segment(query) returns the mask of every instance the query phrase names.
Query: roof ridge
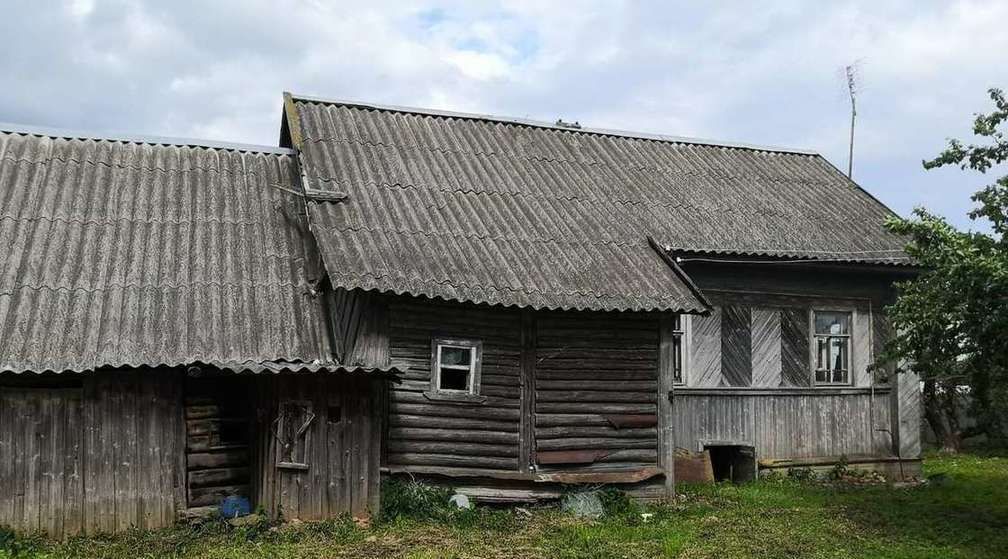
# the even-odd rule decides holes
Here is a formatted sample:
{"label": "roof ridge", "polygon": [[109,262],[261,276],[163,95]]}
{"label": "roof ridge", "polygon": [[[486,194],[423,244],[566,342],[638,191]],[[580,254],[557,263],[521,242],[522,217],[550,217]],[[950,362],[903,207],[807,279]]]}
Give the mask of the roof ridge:
{"label": "roof ridge", "polygon": [[756,151],[814,156],[822,157],[818,151],[806,149],[707,139],[691,137],[639,132],[615,129],[588,127],[573,128],[535,119],[503,116],[479,113],[469,113],[426,108],[364,102],[320,97],[290,93],[291,98],[296,101],[334,105],[360,109],[406,113],[424,116],[477,120],[548,129],[573,133],[581,133],[666,142],[751,150]]}
{"label": "roof ridge", "polygon": [[0,133],[6,133],[54,138],[121,142],[154,145],[216,149],[241,152],[286,155],[295,155],[295,151],[289,148],[232,142],[228,142],[200,139],[139,135],[110,132],[103,133],[65,129],[52,127],[0,122]]}

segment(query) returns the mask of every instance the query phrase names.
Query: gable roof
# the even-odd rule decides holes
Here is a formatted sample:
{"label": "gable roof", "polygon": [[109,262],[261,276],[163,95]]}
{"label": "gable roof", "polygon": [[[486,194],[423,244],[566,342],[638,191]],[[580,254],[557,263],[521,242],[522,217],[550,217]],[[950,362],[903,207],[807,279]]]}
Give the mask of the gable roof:
{"label": "gable roof", "polygon": [[0,371],[87,371],[106,366],[171,366],[206,363],[237,371],[300,369],[316,370],[332,365],[320,304],[309,292],[321,273],[310,237],[303,223],[304,211],[293,152],[287,149],[145,138],[101,138],[91,135],[0,125],[0,246],[5,247],[0,268]]}
{"label": "gable roof", "polygon": [[310,203],[310,214],[325,264],[334,285],[474,302],[562,309],[704,311],[706,302],[647,243],[649,236],[667,250],[865,263],[905,264],[904,239],[883,229],[883,220],[893,213],[814,152],[605,130],[575,129],[527,120],[335,101],[288,95],[285,101],[285,133],[299,153],[305,187],[345,194],[343,203]]}

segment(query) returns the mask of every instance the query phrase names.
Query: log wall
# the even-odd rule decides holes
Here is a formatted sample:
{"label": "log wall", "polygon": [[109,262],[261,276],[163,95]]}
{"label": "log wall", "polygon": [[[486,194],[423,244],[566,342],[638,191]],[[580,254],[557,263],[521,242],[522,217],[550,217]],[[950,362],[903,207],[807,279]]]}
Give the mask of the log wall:
{"label": "log wall", "polygon": [[538,314],[535,374],[535,434],[537,463],[541,471],[556,469],[575,471],[583,469],[657,465],[657,414],[659,351],[659,321],[657,315],[642,313],[612,313],[552,312]]}
{"label": "log wall", "polygon": [[[392,386],[389,397],[389,418],[386,461],[391,468],[417,470],[443,468],[490,472],[518,471],[521,390],[520,379],[521,357],[521,312],[516,309],[506,309],[428,301],[406,298],[393,298],[389,304],[390,346],[391,360],[409,367],[401,383]],[[482,402],[455,402],[431,400],[425,394],[430,388],[431,362],[431,340],[436,337],[480,339],[483,343],[480,393],[487,398]]]}
{"label": "log wall", "polygon": [[101,372],[89,375],[61,378],[53,384],[34,375],[0,380],[0,516],[0,524],[22,531],[42,531],[56,537],[80,533],[120,532],[132,528],[157,528],[171,525],[179,508],[184,506],[184,430],[181,407],[182,372],[176,370],[144,369],[121,372]]}

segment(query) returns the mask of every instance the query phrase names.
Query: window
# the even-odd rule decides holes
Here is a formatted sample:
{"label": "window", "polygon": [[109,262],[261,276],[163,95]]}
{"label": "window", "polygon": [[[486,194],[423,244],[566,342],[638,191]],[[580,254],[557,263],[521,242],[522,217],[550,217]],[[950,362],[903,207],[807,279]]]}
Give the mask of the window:
{"label": "window", "polygon": [[435,339],[432,344],[432,391],[440,394],[463,395],[479,395],[479,379],[482,344],[478,341],[469,340]]}
{"label": "window", "polygon": [[851,312],[835,311],[813,311],[814,334],[813,339],[813,349],[815,356],[814,383],[820,385],[845,385],[850,384],[850,356],[851,342],[850,338],[852,317]]}
{"label": "window", "polygon": [[689,317],[681,314],[676,314],[672,326],[672,359],[673,381],[674,385],[681,385],[685,384],[686,372],[686,353],[688,345],[687,331],[689,324]]}

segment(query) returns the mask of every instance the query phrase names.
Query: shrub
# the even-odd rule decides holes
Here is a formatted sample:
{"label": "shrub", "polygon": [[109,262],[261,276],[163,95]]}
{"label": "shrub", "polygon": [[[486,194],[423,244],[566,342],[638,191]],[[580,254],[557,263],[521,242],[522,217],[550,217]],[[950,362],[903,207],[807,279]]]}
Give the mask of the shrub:
{"label": "shrub", "polygon": [[599,491],[599,496],[602,506],[604,514],[612,517],[633,515],[639,512],[639,505],[625,492],[614,486],[607,486]]}
{"label": "shrub", "polygon": [[413,480],[404,480],[393,478],[382,483],[379,521],[390,521],[400,518],[408,518],[421,520],[432,519],[443,519],[451,516],[452,511],[448,501],[452,493],[451,489],[432,486]]}

